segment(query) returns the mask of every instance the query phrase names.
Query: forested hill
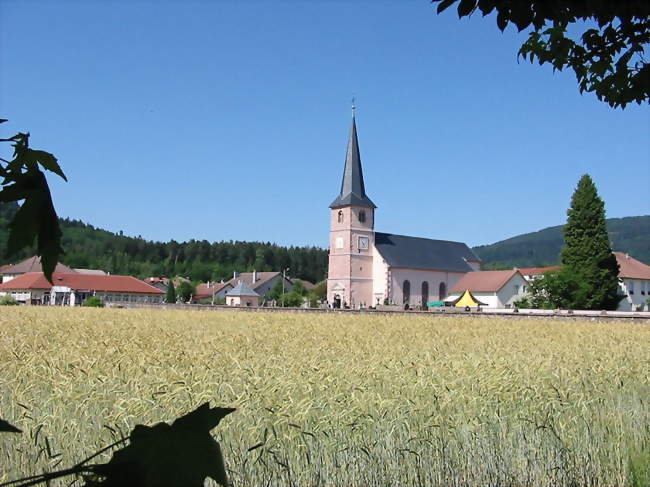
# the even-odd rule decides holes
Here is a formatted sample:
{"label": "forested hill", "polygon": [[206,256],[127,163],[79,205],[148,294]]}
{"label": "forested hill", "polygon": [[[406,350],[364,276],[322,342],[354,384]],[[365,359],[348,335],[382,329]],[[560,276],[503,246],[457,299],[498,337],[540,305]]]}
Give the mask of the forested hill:
{"label": "forested hill", "polygon": [[[548,228],[535,232],[521,235],[489,245],[474,247],[473,249],[484,262],[484,267],[527,267],[552,265],[560,263],[560,253],[564,244],[563,235],[563,225]],[[607,219],[606,222],[613,250],[627,252],[633,257],[643,262],[650,264],[650,215]]]}
{"label": "forested hill", "polygon": [[[289,268],[288,275],[317,283],[325,278],[328,259],[327,251],[317,247],[284,247],[269,243],[232,241],[211,243],[205,240],[200,241],[192,240],[180,243],[173,240],[166,242],[157,242],[116,234],[79,221],[60,218],[65,254],[61,259],[64,264],[74,268],[90,268],[101,269],[111,273],[132,275],[142,278],[152,276],[184,276],[197,281],[230,279],[235,271],[242,272],[255,270],[260,271],[280,270]],[[18,207],[15,203],[0,203],[0,241],[1,263],[15,263],[34,254],[34,249],[29,249],[17,255],[6,258],[6,246],[9,221]]]}

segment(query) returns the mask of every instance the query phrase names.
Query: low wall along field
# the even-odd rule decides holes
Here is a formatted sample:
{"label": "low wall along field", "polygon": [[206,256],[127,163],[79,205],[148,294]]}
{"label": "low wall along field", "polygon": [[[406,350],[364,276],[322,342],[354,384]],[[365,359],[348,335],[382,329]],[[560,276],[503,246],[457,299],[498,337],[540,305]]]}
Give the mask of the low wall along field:
{"label": "low wall along field", "polygon": [[[67,468],[126,434],[136,425],[170,421],[209,400],[212,406],[237,407],[213,432],[220,444],[234,486],[285,485],[307,486],[438,485],[643,485],[650,460],[650,326],[641,324],[461,317],[256,313],[6,307],[0,310],[0,417],[24,430],[22,434],[0,433],[0,483],[47,470]],[[111,452],[94,460],[108,461]]]}

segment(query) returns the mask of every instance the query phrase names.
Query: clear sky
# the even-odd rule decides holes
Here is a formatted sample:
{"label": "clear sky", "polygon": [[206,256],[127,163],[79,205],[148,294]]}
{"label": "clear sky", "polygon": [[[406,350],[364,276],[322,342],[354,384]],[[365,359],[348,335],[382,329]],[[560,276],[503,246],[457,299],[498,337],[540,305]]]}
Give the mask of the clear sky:
{"label": "clear sky", "polygon": [[257,240],[299,245],[327,246],[329,205],[339,190],[350,122],[350,98],[356,94],[358,131],[367,192],[378,207],[376,230],[483,245],[564,222],[572,191],[583,173],[591,174],[605,202],[608,218],[650,214],[650,112],[647,105],[615,110],[588,94],[580,96],[573,73],[517,61],[516,51],[526,37],[511,26],[502,35],[493,16],[459,20],[453,10],[438,16],[427,0],[393,1],[48,1],[0,0],[0,117],[11,119],[1,127],[4,135],[30,130],[32,146],[55,153],[69,178],[69,184],[50,177],[57,213],[115,231],[151,239]]}

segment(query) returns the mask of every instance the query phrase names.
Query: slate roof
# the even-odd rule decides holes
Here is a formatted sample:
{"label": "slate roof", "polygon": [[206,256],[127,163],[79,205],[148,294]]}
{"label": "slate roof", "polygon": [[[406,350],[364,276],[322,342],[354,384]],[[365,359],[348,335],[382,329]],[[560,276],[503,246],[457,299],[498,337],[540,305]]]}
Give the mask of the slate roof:
{"label": "slate roof", "polygon": [[74,290],[153,294],[164,294],[162,291],[150,285],[131,276],[82,274],[72,273],[53,273],[53,284],[47,281],[42,272],[34,272],[32,273],[26,273],[0,285],[0,291],[32,289],[48,290],[55,286],[65,286]]}
{"label": "slate roof", "polygon": [[618,276],[618,277],[622,278],[645,279],[650,279],[650,267],[642,262],[629,256],[630,255],[622,252],[613,252],[619,265],[620,270]]}
{"label": "slate roof", "polygon": [[448,291],[451,293],[461,293],[467,290],[474,292],[497,292],[511,280],[515,275],[520,274],[519,270],[501,270],[499,271],[474,271],[466,274]]}
{"label": "slate roof", "polygon": [[247,297],[251,296],[255,296],[259,297],[260,295],[251,289],[249,285],[242,281],[239,281],[237,285],[232,289],[226,292],[226,295],[230,297],[235,296],[243,296]]}
{"label": "slate roof", "polygon": [[336,208],[349,205],[376,208],[376,206],[366,195],[357,136],[356,123],[353,115],[351,129],[348,144],[344,172],[339,196],[331,203],[330,208]]}
{"label": "slate roof", "polygon": [[[22,274],[32,272],[42,272],[41,258],[38,256],[33,256],[17,264],[2,266],[1,271],[2,274]],[[75,270],[61,263],[57,263],[56,267],[54,272],[61,273],[75,273]]]}
{"label": "slate roof", "polygon": [[256,272],[256,279],[253,283],[253,272],[246,272],[238,274],[237,277],[231,279],[226,282],[235,287],[239,281],[245,282],[248,285],[253,289],[256,289],[269,281],[279,275],[281,276],[281,272],[277,271],[268,271],[264,272]]}
{"label": "slate roof", "polygon": [[430,239],[375,232],[375,246],[380,254],[389,266],[395,267],[456,272],[470,272],[474,269],[469,266],[468,261],[477,262],[482,262],[465,243]]}

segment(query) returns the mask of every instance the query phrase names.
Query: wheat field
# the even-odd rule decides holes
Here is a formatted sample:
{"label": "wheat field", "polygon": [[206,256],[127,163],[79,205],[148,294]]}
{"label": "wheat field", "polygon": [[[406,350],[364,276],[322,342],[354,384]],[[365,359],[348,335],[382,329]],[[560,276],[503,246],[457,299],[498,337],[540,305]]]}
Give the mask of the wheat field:
{"label": "wheat field", "polygon": [[[126,434],[136,425],[170,421],[204,403],[238,408],[212,432],[221,444],[233,486],[289,485],[293,486],[488,485],[508,486],[643,485],[647,480],[650,451],[650,325],[603,322],[454,317],[277,313],[256,313],[6,307],[0,311],[0,416],[22,429],[23,434],[0,434],[0,482],[72,465]],[[95,460],[108,461],[110,452]]]}

